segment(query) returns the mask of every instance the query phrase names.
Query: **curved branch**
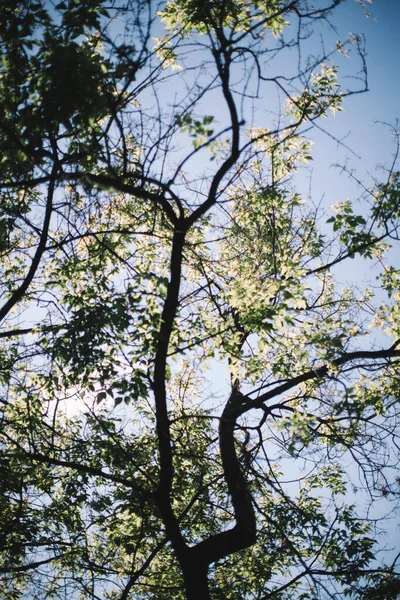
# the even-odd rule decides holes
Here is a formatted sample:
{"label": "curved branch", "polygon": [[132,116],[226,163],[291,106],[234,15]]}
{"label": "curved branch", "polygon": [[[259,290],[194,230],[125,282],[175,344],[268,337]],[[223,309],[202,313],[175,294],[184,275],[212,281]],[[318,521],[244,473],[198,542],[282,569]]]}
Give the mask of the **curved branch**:
{"label": "curved branch", "polygon": [[38,452],[32,452],[24,450],[20,445],[18,449],[22,450],[27,458],[35,462],[52,466],[59,466],[74,470],[78,472],[97,477],[116,483],[121,484],[131,489],[133,489],[144,496],[150,497],[150,492],[137,485],[132,479],[111,474],[97,468],[70,460],[65,460],[49,457]]}
{"label": "curved branch", "polygon": [[21,285],[15,290],[7,301],[0,310],[0,322],[6,317],[11,310],[23,297],[31,283],[39,267],[42,256],[45,252],[53,206],[53,200],[57,178],[57,173],[59,169],[59,163],[55,162],[50,176],[50,180],[47,197],[45,214],[41,234],[37,248],[32,260],[30,268]]}
{"label": "curved branch", "polygon": [[[327,365],[323,365],[314,369],[308,371],[293,378],[252,400],[248,398],[248,395],[243,396],[244,400],[242,404],[238,409],[238,414],[243,414],[253,408],[261,408],[264,403],[270,399],[278,396],[304,382],[314,379],[321,379],[327,376],[332,367]],[[352,361],[363,360],[389,360],[396,357],[400,357],[400,350],[396,349],[398,342],[395,342],[390,348],[376,351],[358,351],[347,353],[331,362],[333,367],[338,367]]]}
{"label": "curved branch", "polygon": [[[154,180],[148,180],[154,185],[159,185],[162,189],[162,193],[156,193],[146,190],[142,187],[131,185],[111,176],[90,174],[81,172],[69,173],[67,172],[62,175],[61,179],[66,181],[71,180],[76,180],[82,183],[108,191],[114,191],[128,194],[138,198],[151,201],[160,206],[164,211],[173,226],[178,223],[178,218],[165,196],[166,189],[164,185]],[[182,211],[181,205],[178,197],[169,190],[168,191],[177,203],[181,213]],[[140,178],[146,180],[146,178]]]}
{"label": "curved branch", "polygon": [[10,330],[0,331],[0,338],[14,337],[19,336],[25,335],[34,331],[34,328],[28,328],[24,329],[16,329]]}
{"label": "curved branch", "polygon": [[[231,150],[229,157],[225,160],[216,173],[211,183],[207,198],[203,204],[202,204],[185,219],[185,226],[187,230],[215,204],[219,185],[225,176],[236,163],[241,153],[239,145],[240,135],[240,127],[242,124],[239,120],[236,106],[230,86],[230,72],[231,56],[230,51],[225,48],[226,39],[221,42],[221,47],[220,51],[214,50],[214,56],[219,76],[221,80],[223,95],[227,104],[230,116],[232,133]],[[224,57],[224,63],[221,59],[222,54]]]}
{"label": "curved branch", "polygon": [[243,401],[243,395],[234,389],[225,407],[221,417],[219,429],[220,450],[223,468],[224,477],[227,484],[233,507],[236,523],[232,529],[211,536],[190,549],[195,560],[202,564],[208,565],[220,559],[253,545],[256,540],[256,522],[252,499],[246,480],[242,472],[235,448],[234,430],[238,414],[238,409]]}
{"label": "curved branch", "polygon": [[166,388],[167,374],[167,361],[169,345],[179,300],[179,296],[185,235],[183,231],[179,230],[174,232],[170,263],[170,279],[161,318],[161,324],[158,337],[154,368],[154,375],[153,390],[155,399],[156,417],[156,425],[158,440],[160,467],[159,485],[156,494],[156,500],[169,538],[177,554],[178,558],[187,551],[187,546],[181,534],[178,521],[173,512],[171,501],[171,494],[173,474],[173,462],[171,441],[170,424],[168,413]]}

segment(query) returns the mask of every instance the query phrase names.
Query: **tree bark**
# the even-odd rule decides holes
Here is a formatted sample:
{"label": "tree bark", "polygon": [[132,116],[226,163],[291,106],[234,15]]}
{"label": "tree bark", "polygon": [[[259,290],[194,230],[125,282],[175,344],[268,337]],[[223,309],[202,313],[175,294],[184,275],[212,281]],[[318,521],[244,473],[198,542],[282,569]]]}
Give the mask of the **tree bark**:
{"label": "tree bark", "polygon": [[208,565],[195,563],[193,560],[189,563],[182,565],[182,570],[185,588],[186,600],[211,600],[211,599],[208,581]]}

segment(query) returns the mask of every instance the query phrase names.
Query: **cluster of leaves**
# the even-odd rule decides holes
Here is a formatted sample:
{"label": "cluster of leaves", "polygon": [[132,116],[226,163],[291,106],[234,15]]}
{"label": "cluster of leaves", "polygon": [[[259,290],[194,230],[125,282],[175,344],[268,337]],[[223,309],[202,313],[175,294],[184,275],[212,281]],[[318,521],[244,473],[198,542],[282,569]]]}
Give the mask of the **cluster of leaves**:
{"label": "cluster of leaves", "polygon": [[201,121],[194,119],[192,117],[188,112],[182,116],[178,115],[176,117],[176,123],[182,132],[188,131],[193,140],[193,145],[195,149],[199,148],[203,144],[212,136],[213,130],[208,128],[214,119],[214,117],[206,115]]}
{"label": "cluster of leaves", "polygon": [[329,66],[322,64],[320,73],[312,73],[309,84],[300,95],[291,97],[288,104],[289,112],[292,113],[296,120],[300,120],[305,117],[310,119],[317,118],[326,117],[329,110],[333,115],[337,111],[342,110],[342,94],[340,90],[340,86],[337,80],[337,68],[334,66]]}
{"label": "cluster of leaves", "polygon": [[286,2],[279,0],[272,0],[268,2],[252,2],[254,3],[216,0],[208,0],[204,3],[197,0],[186,0],[179,2],[173,1],[167,2],[165,8],[160,13],[161,18],[170,32],[178,32],[188,35],[194,30],[201,34],[206,34],[211,29],[216,29],[220,27],[228,27],[237,33],[249,30],[253,24],[262,21],[265,27],[272,30],[277,37],[287,23],[284,17],[286,10]]}

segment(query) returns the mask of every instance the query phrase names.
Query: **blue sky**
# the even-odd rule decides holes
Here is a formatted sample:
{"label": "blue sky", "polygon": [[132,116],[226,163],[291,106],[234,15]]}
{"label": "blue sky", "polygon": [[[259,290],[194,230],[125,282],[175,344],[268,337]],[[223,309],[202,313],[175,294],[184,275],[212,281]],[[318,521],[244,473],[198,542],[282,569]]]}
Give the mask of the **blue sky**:
{"label": "blue sky", "polygon": [[[307,50],[316,55],[323,47],[328,52],[336,47],[336,41],[345,41],[351,33],[365,35],[366,44],[369,92],[356,94],[345,99],[342,112],[319,123],[336,138],[342,139],[348,147],[338,144],[327,136],[314,129],[309,134],[313,142],[312,185],[311,189],[313,201],[317,203],[324,197],[323,205],[327,207],[340,199],[357,197],[358,190],[349,183],[348,177],[338,177],[338,171],[332,168],[333,163],[343,164],[347,159],[363,181],[368,182],[368,174],[384,177],[383,173],[375,172],[376,165],[389,165],[395,149],[390,129],[382,123],[395,124],[396,118],[400,118],[400,37],[397,30],[400,25],[400,0],[378,0],[366,5],[372,16],[368,18],[355,0],[347,0],[333,12],[330,23],[321,28],[321,23],[316,23],[316,32],[307,43]],[[278,97],[276,86],[262,88],[255,106],[254,126],[271,126],[269,110],[278,111],[278,103],[282,104],[284,97]],[[339,71],[339,80],[343,87],[353,89],[361,86],[354,78],[361,66],[356,54],[356,49],[352,46],[348,59],[336,54],[332,62],[338,61]],[[297,57],[294,52],[284,51],[273,59],[265,72],[269,77],[297,73]],[[206,113],[215,116],[215,130],[228,125],[226,106],[222,96],[212,96],[200,107]],[[162,101],[166,103],[176,101],[183,90],[176,79],[169,89],[163,88]],[[186,165],[189,174],[212,167],[201,153]],[[184,59],[185,65],[197,66],[205,56],[197,50],[195,54]],[[309,179],[304,186],[304,172],[299,181],[303,192],[309,189]],[[250,125],[249,102],[245,116],[246,124]],[[288,27],[288,36],[295,36],[295,29]],[[171,155],[172,160],[178,160],[178,155]],[[183,145],[183,155],[189,149]],[[159,35],[164,35],[161,27]]]}
{"label": "blue sky", "polygon": [[[333,19],[334,24],[338,27],[338,39],[345,39],[350,32],[365,34],[366,41],[369,92],[347,98],[344,103],[344,111],[327,122],[327,128],[339,138],[346,136],[345,142],[358,157],[323,136],[310,134],[316,141],[313,154],[314,162],[314,172],[313,191],[317,194],[328,194],[330,201],[334,196],[348,193],[349,189],[354,191],[347,178],[337,178],[329,164],[342,163],[347,159],[363,180],[367,172],[379,176],[375,166],[390,164],[395,148],[391,131],[383,123],[395,124],[396,119],[400,119],[400,2],[396,0],[375,0],[369,9],[373,16],[367,19],[356,2],[347,2],[339,7]],[[342,70],[350,71],[354,63],[355,56],[343,60]],[[341,80],[345,86],[349,80],[344,76]],[[318,170],[323,170],[324,177],[318,177]]]}

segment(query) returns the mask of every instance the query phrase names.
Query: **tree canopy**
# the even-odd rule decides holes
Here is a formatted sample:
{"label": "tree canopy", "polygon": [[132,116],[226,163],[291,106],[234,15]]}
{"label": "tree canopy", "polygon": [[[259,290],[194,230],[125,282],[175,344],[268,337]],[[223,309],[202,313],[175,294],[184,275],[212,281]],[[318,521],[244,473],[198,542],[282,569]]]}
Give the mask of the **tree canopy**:
{"label": "tree canopy", "polygon": [[[394,552],[384,555],[378,528],[386,526],[368,510],[373,503],[384,502],[386,512],[399,497],[398,413],[400,366],[400,272],[392,256],[399,232],[400,177],[395,158],[380,180],[364,184],[359,198],[340,199],[332,212],[298,191],[296,176],[312,161],[312,128],[343,108],[346,96],[367,90],[367,71],[363,36],[354,34],[331,45],[318,43],[320,28],[334,21],[336,8],[345,0],[64,0],[1,0],[0,9],[0,576],[2,600],[82,599],[145,600],[309,600],[347,597],[359,600],[399,598],[400,577]],[[359,261],[381,265],[379,281],[343,286],[339,274]],[[342,87],[338,65],[348,53],[355,69],[354,88]]]}

